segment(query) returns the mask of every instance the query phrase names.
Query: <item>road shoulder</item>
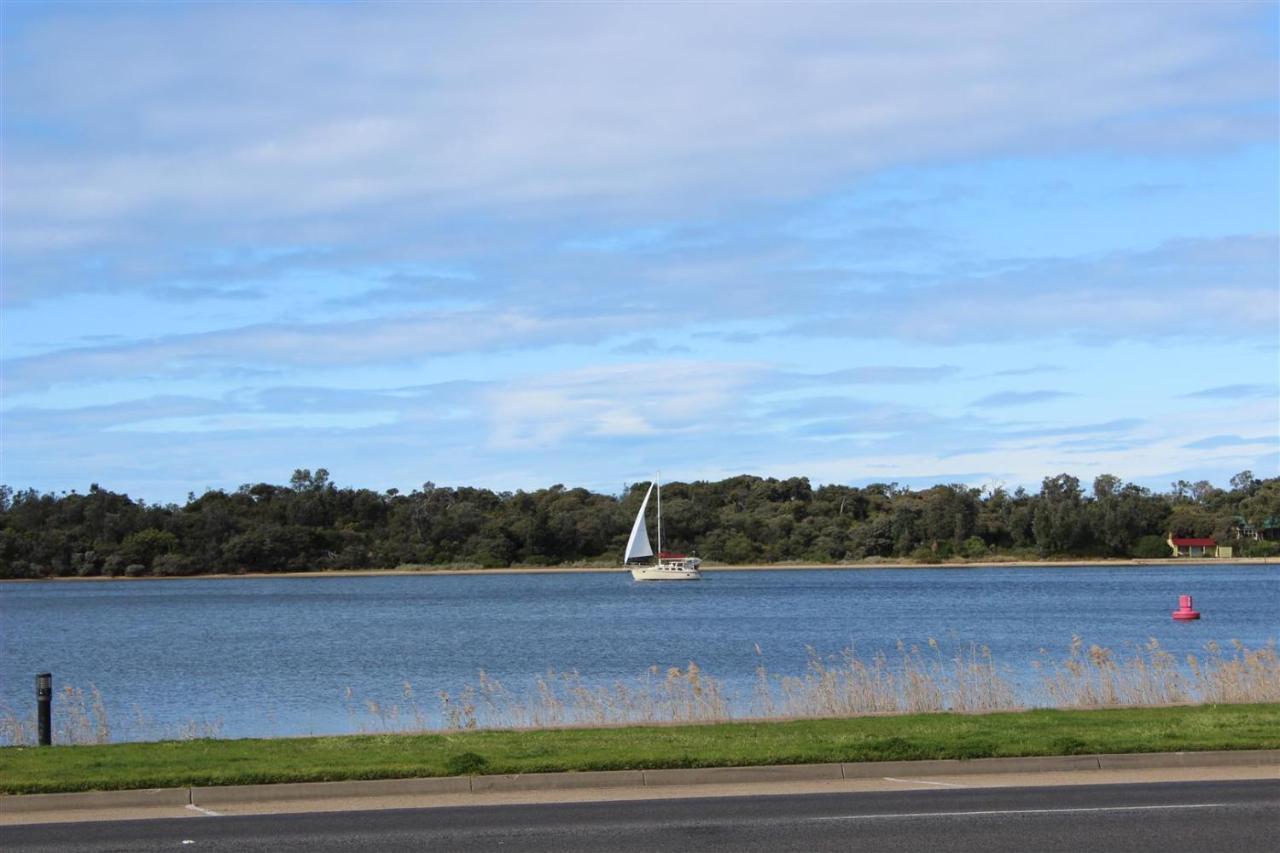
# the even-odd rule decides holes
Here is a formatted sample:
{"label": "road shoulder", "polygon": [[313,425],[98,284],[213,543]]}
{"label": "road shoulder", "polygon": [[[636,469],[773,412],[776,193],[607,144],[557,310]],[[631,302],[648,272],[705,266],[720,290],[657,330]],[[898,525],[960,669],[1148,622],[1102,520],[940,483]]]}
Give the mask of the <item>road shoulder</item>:
{"label": "road shoulder", "polygon": [[493,805],[669,799],[673,798],[948,789],[1280,779],[1280,749],[1237,752],[1171,753],[950,761],[887,762],[572,774],[540,774],[200,788],[188,788],[0,797],[0,825],[175,818],[215,818],[220,816]]}

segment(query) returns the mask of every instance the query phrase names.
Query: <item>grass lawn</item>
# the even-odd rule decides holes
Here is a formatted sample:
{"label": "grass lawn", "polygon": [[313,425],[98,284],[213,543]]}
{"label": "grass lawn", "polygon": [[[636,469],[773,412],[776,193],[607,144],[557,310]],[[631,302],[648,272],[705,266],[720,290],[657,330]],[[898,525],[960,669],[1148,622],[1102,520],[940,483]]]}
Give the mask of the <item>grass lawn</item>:
{"label": "grass lawn", "polygon": [[377,735],[251,740],[197,740],[42,748],[0,747],[0,792],[11,794],[163,787],[591,770],[672,768],[864,761],[1280,748],[1280,703],[1067,711],[1049,710],[971,715],[949,713],[799,721],[615,728]]}

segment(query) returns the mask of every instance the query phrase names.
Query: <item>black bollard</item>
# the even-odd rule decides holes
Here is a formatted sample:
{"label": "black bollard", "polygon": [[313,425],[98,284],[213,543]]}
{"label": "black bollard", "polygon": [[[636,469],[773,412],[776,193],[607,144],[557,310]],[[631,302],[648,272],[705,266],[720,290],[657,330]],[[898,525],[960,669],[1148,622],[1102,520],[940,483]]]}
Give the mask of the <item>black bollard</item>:
{"label": "black bollard", "polygon": [[51,733],[51,717],[52,677],[51,673],[41,673],[36,676],[37,707],[38,741],[39,746],[50,746],[52,742]]}

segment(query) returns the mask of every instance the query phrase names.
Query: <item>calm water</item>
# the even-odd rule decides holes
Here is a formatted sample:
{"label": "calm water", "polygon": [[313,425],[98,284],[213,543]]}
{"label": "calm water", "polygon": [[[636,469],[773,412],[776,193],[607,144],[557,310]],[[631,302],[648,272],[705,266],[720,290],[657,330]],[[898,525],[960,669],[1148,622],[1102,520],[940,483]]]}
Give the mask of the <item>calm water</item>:
{"label": "calm water", "polygon": [[[370,723],[344,696],[401,704],[406,680],[424,709],[434,711],[439,690],[456,691],[483,670],[511,686],[528,684],[539,672],[577,670],[592,680],[632,679],[652,665],[683,667],[692,659],[747,700],[757,663],[776,674],[800,674],[809,646],[826,656],[852,646],[865,660],[878,651],[937,638],[945,649],[974,642],[989,645],[997,662],[1024,674],[1041,647],[1062,658],[1074,635],[1119,651],[1153,638],[1177,654],[1200,653],[1210,640],[1260,646],[1280,636],[1280,566],[1183,566],[718,572],[692,584],[634,584],[621,572],[592,574],[338,577],[0,584],[0,711],[28,715],[34,704],[33,674],[53,671],[56,685],[98,686],[107,702],[116,737],[152,737],[174,733],[188,720],[218,721],[224,737],[346,732]],[[1191,593],[1204,618],[1191,624],[1170,619],[1179,593]],[[132,725],[141,711],[146,725]]]}

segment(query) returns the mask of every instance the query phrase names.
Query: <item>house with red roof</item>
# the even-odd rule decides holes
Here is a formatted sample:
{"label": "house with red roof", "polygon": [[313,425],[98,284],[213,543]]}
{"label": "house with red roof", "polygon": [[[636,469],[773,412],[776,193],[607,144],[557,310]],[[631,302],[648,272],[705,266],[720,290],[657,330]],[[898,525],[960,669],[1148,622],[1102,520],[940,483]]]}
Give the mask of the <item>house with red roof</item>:
{"label": "house with red roof", "polygon": [[1228,546],[1218,546],[1213,538],[1175,537],[1170,534],[1167,541],[1175,557],[1221,557],[1230,558],[1233,550]]}

